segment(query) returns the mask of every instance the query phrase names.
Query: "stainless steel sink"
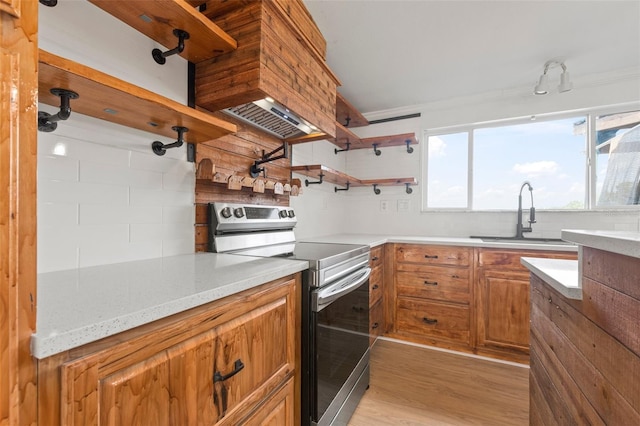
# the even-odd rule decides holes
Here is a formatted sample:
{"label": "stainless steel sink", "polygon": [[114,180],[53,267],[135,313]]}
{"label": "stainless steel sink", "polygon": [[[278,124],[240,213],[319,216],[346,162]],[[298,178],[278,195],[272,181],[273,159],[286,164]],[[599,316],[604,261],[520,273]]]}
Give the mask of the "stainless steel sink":
{"label": "stainless steel sink", "polygon": [[484,242],[512,243],[517,244],[551,244],[570,245],[574,244],[561,239],[551,238],[536,238],[532,237],[528,238],[524,237],[523,238],[511,237],[483,236],[472,236],[469,238],[480,239]]}

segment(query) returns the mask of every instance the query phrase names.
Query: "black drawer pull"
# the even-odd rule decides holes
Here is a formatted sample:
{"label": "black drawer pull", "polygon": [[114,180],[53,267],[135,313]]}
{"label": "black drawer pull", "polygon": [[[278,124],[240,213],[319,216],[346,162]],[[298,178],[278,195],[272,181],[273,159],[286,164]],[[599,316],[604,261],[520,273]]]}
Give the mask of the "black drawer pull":
{"label": "black drawer pull", "polygon": [[431,319],[426,317],[422,317],[424,318],[422,319],[424,323],[432,325],[437,323],[439,321],[436,319]]}
{"label": "black drawer pull", "polygon": [[425,280],[424,283],[426,285],[433,286],[437,286],[438,284],[439,283],[435,281],[431,281]]}
{"label": "black drawer pull", "polygon": [[379,257],[375,256],[370,259],[373,261],[375,261],[379,260]]}
{"label": "black drawer pull", "polygon": [[452,275],[451,277],[454,279],[458,279],[461,278],[457,275]]}
{"label": "black drawer pull", "polygon": [[227,374],[228,375],[223,375],[221,372],[217,371],[214,374],[214,383],[224,381],[232,377],[241,371],[245,366],[242,362],[241,359],[237,359],[234,364],[234,370]]}
{"label": "black drawer pull", "polygon": [[365,308],[363,307],[352,306],[352,310],[355,312],[364,312],[365,310]]}
{"label": "black drawer pull", "polygon": [[375,322],[372,326],[371,328],[374,329],[378,328],[379,326],[378,322]]}
{"label": "black drawer pull", "polygon": [[374,284],[372,288],[372,290],[376,290],[380,287],[379,286],[378,284]]}
{"label": "black drawer pull", "polygon": [[438,255],[425,255],[424,257],[427,259],[438,259]]}

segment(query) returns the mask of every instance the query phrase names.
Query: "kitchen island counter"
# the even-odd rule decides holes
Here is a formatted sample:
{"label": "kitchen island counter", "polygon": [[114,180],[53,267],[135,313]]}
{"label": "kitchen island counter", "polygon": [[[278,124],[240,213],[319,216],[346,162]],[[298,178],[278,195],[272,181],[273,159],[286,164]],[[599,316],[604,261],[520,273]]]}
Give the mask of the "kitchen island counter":
{"label": "kitchen island counter", "polygon": [[261,258],[211,253],[199,253],[44,273],[38,275],[38,297],[37,332],[32,336],[31,345],[32,355],[41,359],[118,333],[231,295],[308,268],[308,262],[274,258]]}

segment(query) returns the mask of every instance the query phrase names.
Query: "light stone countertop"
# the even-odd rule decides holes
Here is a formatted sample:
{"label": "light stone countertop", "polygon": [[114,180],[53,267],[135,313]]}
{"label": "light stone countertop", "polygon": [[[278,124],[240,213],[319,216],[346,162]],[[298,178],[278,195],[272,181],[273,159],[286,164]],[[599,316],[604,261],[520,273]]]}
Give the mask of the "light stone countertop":
{"label": "light stone countertop", "polygon": [[31,345],[32,356],[41,359],[189,309],[309,268],[308,262],[276,258],[262,258],[211,253],[183,255],[38,274],[37,332],[32,336]]}
{"label": "light stone countertop", "polygon": [[520,241],[498,242],[491,241],[487,242],[477,238],[451,237],[434,237],[372,234],[337,234],[324,236],[304,238],[300,240],[302,241],[370,245],[368,246],[373,247],[387,243],[431,244],[436,245],[468,246],[473,247],[498,248],[532,250],[544,250],[577,252],[577,246],[572,244],[552,243],[554,242],[545,243]]}
{"label": "light stone countertop", "polygon": [[533,273],[542,279],[553,288],[569,299],[582,300],[582,290],[579,277],[578,264],[578,260],[551,259],[522,257],[520,262],[529,269]]}
{"label": "light stone countertop", "polygon": [[562,230],[562,238],[580,245],[633,257],[640,258],[640,232],[624,231],[604,231],[582,230]]}

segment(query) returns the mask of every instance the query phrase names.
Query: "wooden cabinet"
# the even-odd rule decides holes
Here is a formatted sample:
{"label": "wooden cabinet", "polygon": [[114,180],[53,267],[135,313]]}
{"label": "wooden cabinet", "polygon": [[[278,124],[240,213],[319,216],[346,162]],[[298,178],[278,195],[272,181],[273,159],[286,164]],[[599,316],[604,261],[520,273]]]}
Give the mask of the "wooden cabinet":
{"label": "wooden cabinet", "polygon": [[427,344],[456,348],[469,348],[472,343],[471,327],[472,315],[472,261],[473,249],[464,247],[409,244],[399,244],[394,247],[395,264],[393,317],[392,334],[396,337]]}
{"label": "wooden cabinet", "polygon": [[241,423],[256,425],[293,425],[296,411],[295,388],[298,346],[298,278],[288,277],[212,303],[44,360],[40,369],[40,378],[45,398],[40,405],[41,418],[52,419],[48,424],[73,425],[187,425],[198,424],[235,425]]}
{"label": "wooden cabinet", "polygon": [[476,296],[476,308],[477,316],[476,329],[478,353],[494,356],[506,357],[518,361],[527,361],[529,352],[529,322],[530,300],[529,272],[520,262],[520,257],[533,257],[575,259],[577,254],[568,252],[532,251],[476,248],[477,258],[476,271],[477,275]]}
{"label": "wooden cabinet", "polygon": [[383,294],[384,288],[383,284],[384,278],[384,263],[385,253],[384,246],[378,246],[371,249],[370,258],[370,267],[373,269],[369,279],[369,295],[370,329],[370,345],[373,345],[377,337],[383,333],[384,327],[384,315]]}

